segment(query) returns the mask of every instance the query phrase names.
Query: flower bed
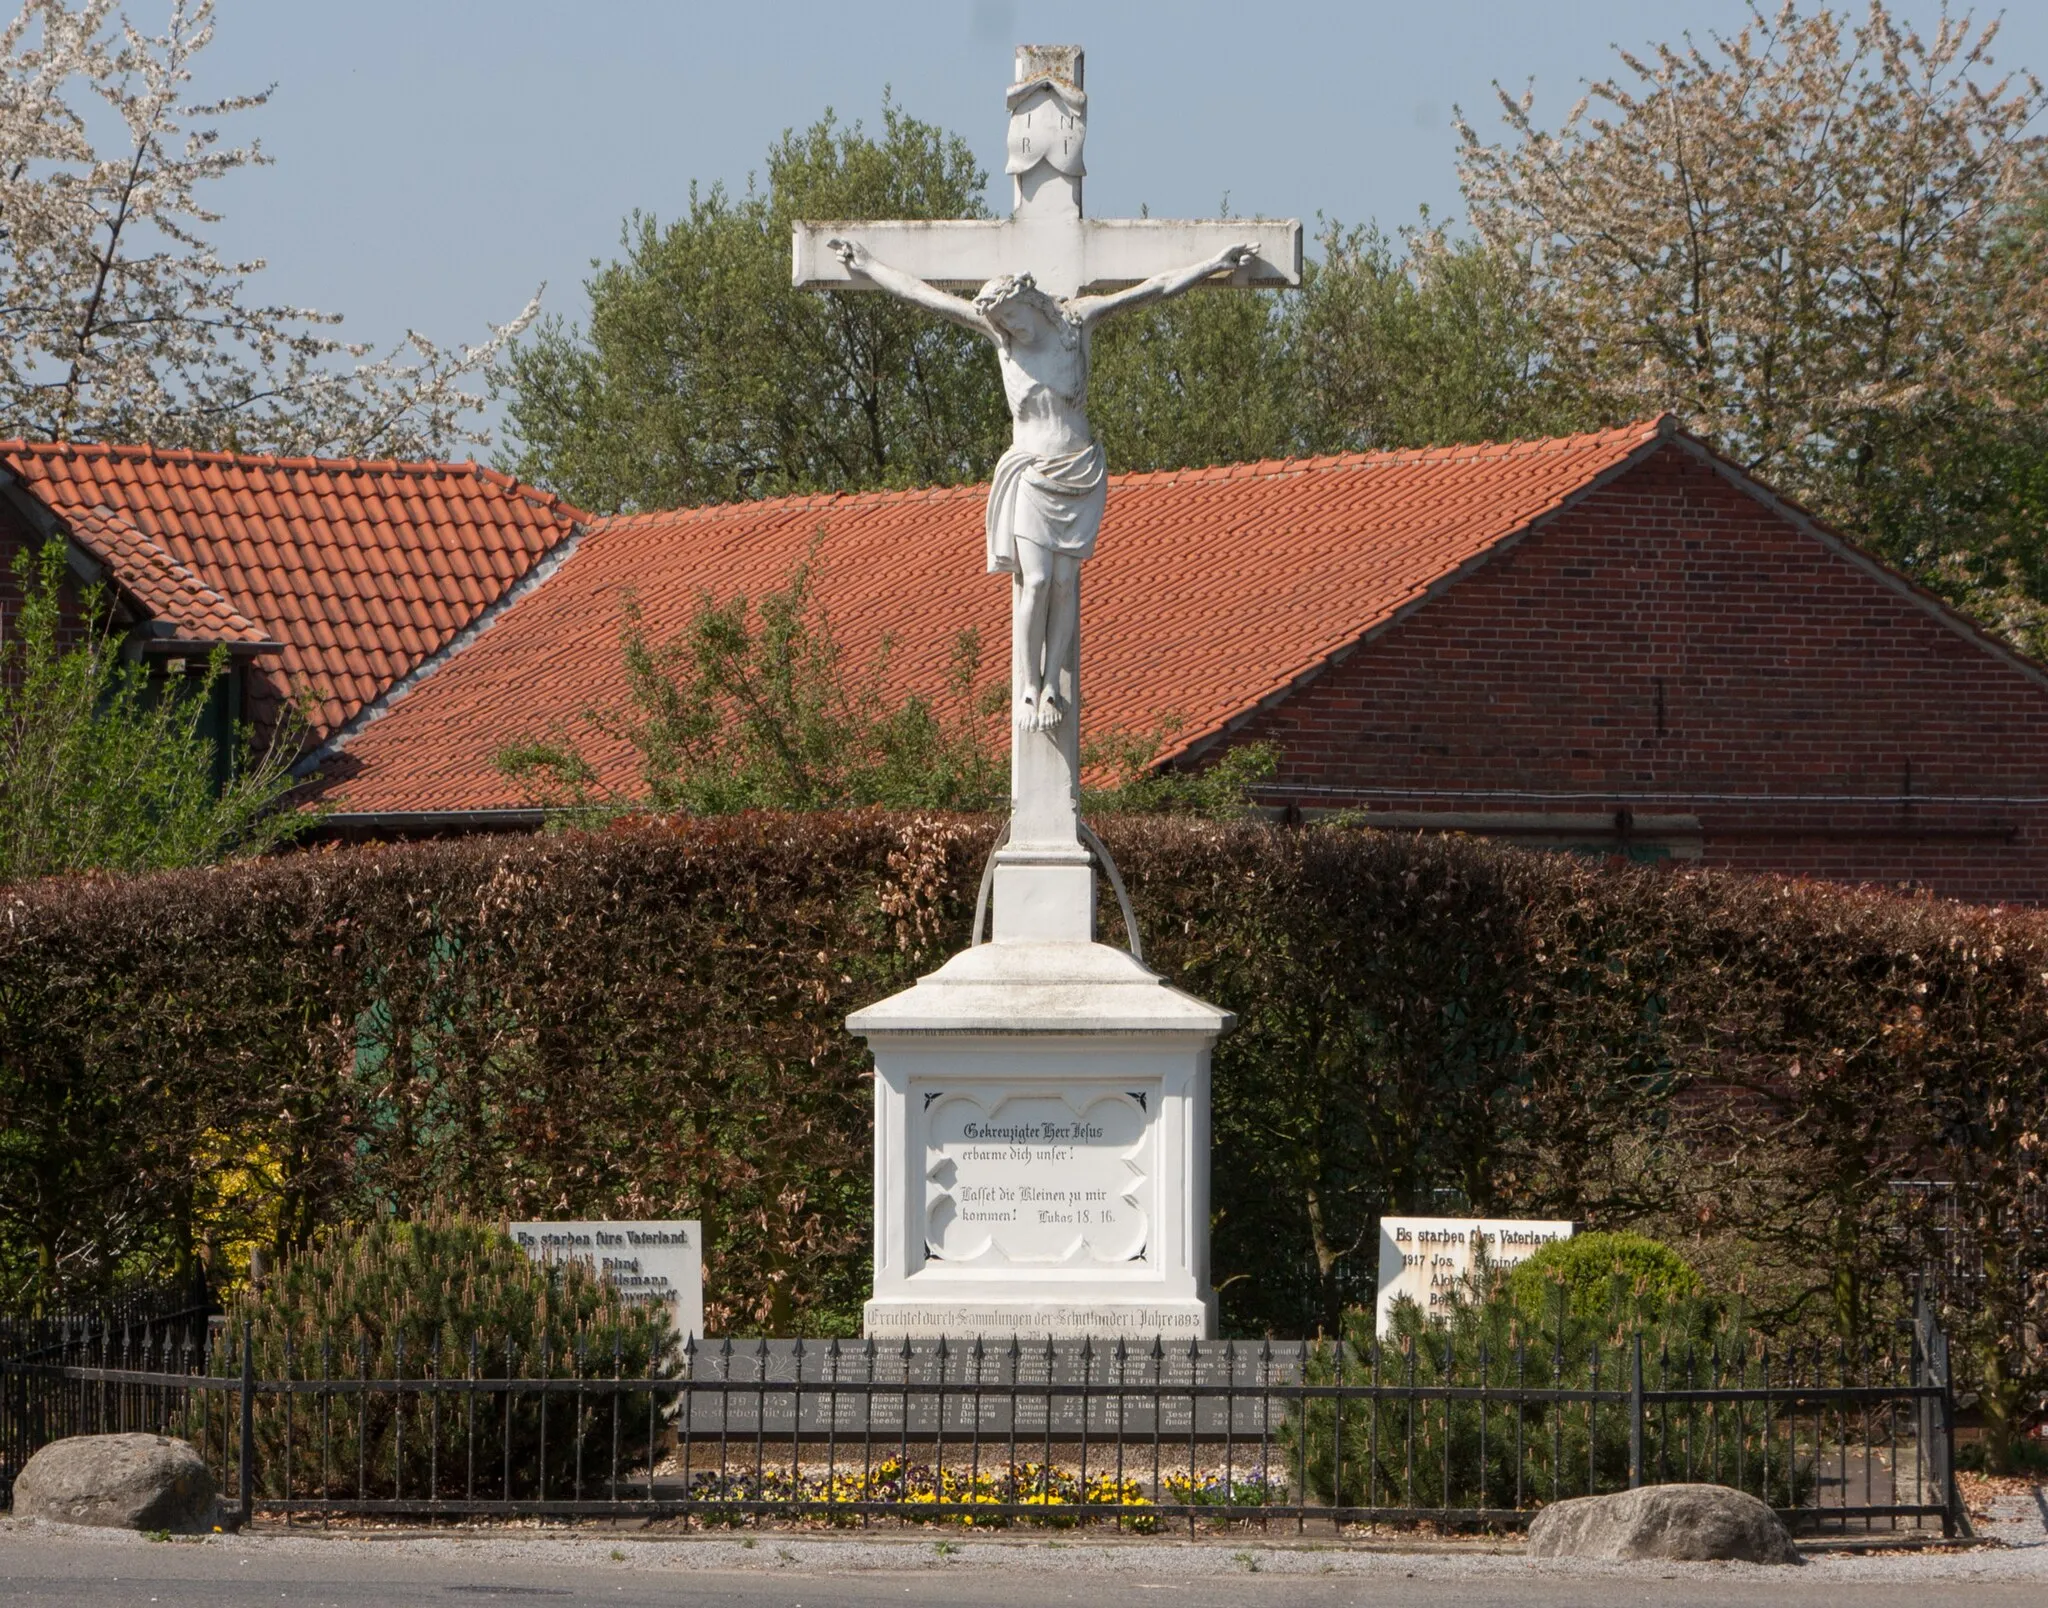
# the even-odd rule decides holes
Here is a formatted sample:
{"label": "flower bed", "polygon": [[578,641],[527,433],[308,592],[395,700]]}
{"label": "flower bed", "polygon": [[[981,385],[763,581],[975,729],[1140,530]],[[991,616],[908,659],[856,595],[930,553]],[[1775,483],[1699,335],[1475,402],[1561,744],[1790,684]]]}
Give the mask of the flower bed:
{"label": "flower bed", "polygon": [[[845,1515],[820,1514],[837,1522],[857,1522],[873,1503],[902,1508],[904,1518],[935,1520],[992,1529],[1015,1523],[1069,1527],[1097,1515],[1062,1510],[1082,1506],[1115,1505],[1118,1527],[1150,1534],[1160,1522],[1138,1479],[1091,1472],[1084,1481],[1079,1471],[1032,1462],[995,1469],[963,1472],[889,1458],[868,1468],[812,1473],[782,1469],[736,1473],[707,1470],[690,1475],[686,1487],[690,1501],[708,1504],[697,1516],[710,1523],[742,1524],[761,1512],[759,1505],[845,1504],[850,1510]],[[988,1510],[1016,1506],[1044,1510],[1027,1515]],[[1165,1482],[1171,1490],[1177,1477],[1188,1487],[1186,1476],[1169,1476]]]}

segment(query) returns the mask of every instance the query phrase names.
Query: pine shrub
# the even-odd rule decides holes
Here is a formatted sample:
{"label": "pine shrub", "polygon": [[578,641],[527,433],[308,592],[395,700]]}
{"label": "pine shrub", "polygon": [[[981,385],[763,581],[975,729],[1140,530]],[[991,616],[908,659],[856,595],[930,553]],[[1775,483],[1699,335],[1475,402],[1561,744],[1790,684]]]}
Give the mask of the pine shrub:
{"label": "pine shrub", "polygon": [[[1613,1288],[1611,1305],[1591,1313],[1571,1304],[1563,1280],[1542,1281],[1550,1305],[1532,1311],[1503,1277],[1475,1298],[1458,1298],[1428,1317],[1412,1302],[1396,1303],[1387,1335],[1375,1339],[1373,1309],[1348,1312],[1341,1342],[1317,1341],[1305,1361],[1307,1383],[1393,1386],[1398,1393],[1376,1401],[1308,1398],[1281,1436],[1288,1460],[1319,1500],[1340,1505],[1483,1512],[1624,1488],[1630,1482],[1631,1408],[1622,1400],[1581,1399],[1519,1403],[1504,1399],[1509,1391],[1626,1392],[1641,1348],[1646,1388],[1757,1384],[1767,1378],[1767,1353],[1744,1313],[1691,1294],[1657,1295],[1642,1281]],[[1651,1480],[1693,1479],[1739,1486],[1775,1506],[1790,1506],[1810,1495],[1815,1474],[1810,1442],[1795,1443],[1795,1420],[1749,1404],[1693,1402],[1645,1413],[1644,1471]],[[1447,1394],[1481,1386],[1501,1394],[1490,1399]]]}
{"label": "pine shrub", "polygon": [[[661,1306],[631,1304],[580,1262],[536,1264],[499,1227],[437,1213],[413,1222],[386,1218],[326,1233],[239,1300],[230,1312],[224,1366],[237,1370],[245,1332],[258,1379],[416,1382],[646,1378],[674,1373],[677,1339]],[[546,1493],[567,1496],[580,1474],[608,1469],[617,1413],[625,1449],[648,1449],[648,1392],[588,1396],[502,1387],[492,1389],[356,1390],[328,1393],[258,1392],[258,1463],[266,1495],[312,1497]]]}

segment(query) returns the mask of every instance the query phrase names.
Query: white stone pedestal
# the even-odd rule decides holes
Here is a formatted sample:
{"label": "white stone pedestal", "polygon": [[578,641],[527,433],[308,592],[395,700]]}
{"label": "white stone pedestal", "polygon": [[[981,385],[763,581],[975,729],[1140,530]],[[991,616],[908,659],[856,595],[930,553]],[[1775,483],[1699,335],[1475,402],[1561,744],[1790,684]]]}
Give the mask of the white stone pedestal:
{"label": "white stone pedestal", "polygon": [[1081,940],[1011,939],[971,947],[903,993],[853,1014],[848,1028],[868,1038],[876,1063],[874,1295],[864,1309],[867,1335],[1211,1337],[1216,1323],[1208,1260],[1210,1052],[1232,1016],[1169,986],[1122,950]]}

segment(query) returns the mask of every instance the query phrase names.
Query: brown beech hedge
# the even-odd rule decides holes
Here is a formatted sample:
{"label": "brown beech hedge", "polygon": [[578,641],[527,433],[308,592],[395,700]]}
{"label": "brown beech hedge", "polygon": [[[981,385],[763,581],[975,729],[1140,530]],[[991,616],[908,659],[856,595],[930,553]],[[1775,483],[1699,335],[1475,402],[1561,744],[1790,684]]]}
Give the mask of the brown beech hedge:
{"label": "brown beech hedge", "polygon": [[[446,1207],[512,1216],[689,1215],[706,1219],[710,1321],[721,1329],[842,1330],[857,1320],[869,1241],[869,1067],[843,1016],[935,965],[963,941],[992,823],[976,817],[742,816],[525,839],[473,839],[319,852],[132,880],[61,880],[0,891],[0,1274],[16,1304],[164,1272],[255,1238],[289,1250],[325,1223]],[[1371,1290],[1374,1216],[1385,1208],[1532,1212],[1660,1233],[1775,1321],[1856,1338],[1876,1333],[1932,1250],[1968,1243],[1969,1278],[1951,1283],[1980,1326],[1986,1384],[2021,1411],[2040,1384],[2039,1177],[2048,1082],[2048,928],[2040,917],[1786,880],[1617,868],[1459,839],[1125,817],[1103,827],[1131,886],[1154,965],[1241,1019],[1216,1054],[1215,1261],[1228,1328],[1239,1334],[1312,1330]]]}

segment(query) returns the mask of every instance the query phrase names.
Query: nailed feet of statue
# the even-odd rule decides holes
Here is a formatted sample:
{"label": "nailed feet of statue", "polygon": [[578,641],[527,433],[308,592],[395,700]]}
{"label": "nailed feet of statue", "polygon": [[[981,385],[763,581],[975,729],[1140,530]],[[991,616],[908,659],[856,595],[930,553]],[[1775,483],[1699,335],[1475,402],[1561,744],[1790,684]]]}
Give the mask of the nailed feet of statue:
{"label": "nailed feet of statue", "polygon": [[1056,695],[1043,689],[1036,692],[1027,692],[1021,697],[1017,717],[1017,724],[1021,729],[1037,731],[1050,731],[1060,724],[1063,712],[1061,703]]}

